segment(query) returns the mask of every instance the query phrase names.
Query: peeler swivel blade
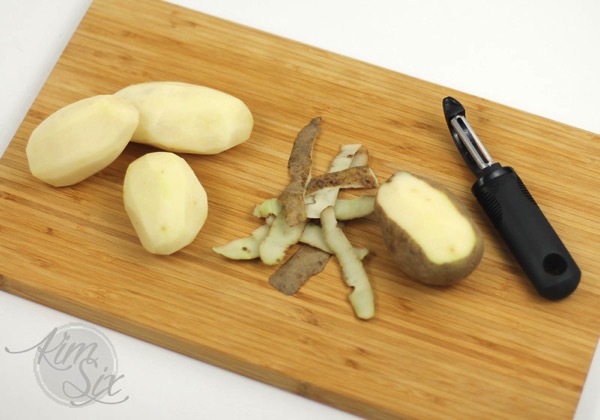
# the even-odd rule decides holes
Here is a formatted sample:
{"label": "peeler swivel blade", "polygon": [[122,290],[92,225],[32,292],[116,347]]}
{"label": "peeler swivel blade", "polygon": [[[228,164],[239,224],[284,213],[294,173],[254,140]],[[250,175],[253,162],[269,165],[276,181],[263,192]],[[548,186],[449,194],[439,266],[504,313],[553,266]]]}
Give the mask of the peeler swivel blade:
{"label": "peeler swivel blade", "polygon": [[482,143],[466,119],[466,113],[465,109],[460,102],[451,97],[446,97],[443,101],[443,110],[447,124],[455,144],[464,160],[471,171],[478,177],[482,175],[486,170],[492,166],[494,162]]}

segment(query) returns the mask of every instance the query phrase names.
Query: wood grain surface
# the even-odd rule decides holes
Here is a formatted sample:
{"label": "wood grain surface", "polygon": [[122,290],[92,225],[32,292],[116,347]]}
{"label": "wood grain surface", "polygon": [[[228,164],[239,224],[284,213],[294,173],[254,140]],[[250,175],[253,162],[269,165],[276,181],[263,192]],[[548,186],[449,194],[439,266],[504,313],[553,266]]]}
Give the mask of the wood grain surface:
{"label": "wood grain surface", "polygon": [[[0,289],[362,416],[373,418],[569,418],[574,412],[600,331],[600,259],[599,136],[374,66],[154,0],[131,2],[95,0],[0,162]],[[322,131],[314,150],[314,173],[323,173],[342,143],[362,143],[369,149],[371,166],[382,182],[398,170],[408,170],[440,182],[462,199],[484,233],[486,250],[481,266],[470,277],[454,287],[443,289],[416,284],[399,272],[384,247],[379,230],[373,219],[349,222],[345,229],[354,246],[366,246],[372,251],[365,264],[376,294],[376,317],[367,322],[356,319],[347,300],[348,291],[335,258],[294,296],[284,296],[267,283],[274,269],[255,262],[228,262],[210,248],[249,233],[261,223],[250,214],[255,203],[279,194],[288,181],[286,162],[297,131],[315,116],[322,116]],[[122,206],[122,181],[128,164],[152,148],[133,144],[108,168],[78,185],[57,189],[39,182],[29,174],[24,149],[30,133],[43,119],[62,106],[91,95],[111,93],[127,85],[152,80],[174,80],[210,86],[242,98],[255,115],[255,128],[249,142],[216,156],[184,155],[207,190],[210,208],[207,223],[193,244],[170,257],[153,256],[142,249]],[[455,150],[442,115],[441,100],[451,94],[466,106],[470,121],[494,157],[517,170],[584,272],[579,289],[564,301],[550,302],[538,297],[469,192],[474,179]]]}

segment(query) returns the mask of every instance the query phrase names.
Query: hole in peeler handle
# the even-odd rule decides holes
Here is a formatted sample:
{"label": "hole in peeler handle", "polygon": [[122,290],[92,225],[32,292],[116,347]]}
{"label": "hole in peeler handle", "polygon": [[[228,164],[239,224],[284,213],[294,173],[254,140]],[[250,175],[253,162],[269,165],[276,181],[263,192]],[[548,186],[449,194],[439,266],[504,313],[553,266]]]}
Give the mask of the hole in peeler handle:
{"label": "hole in peeler handle", "polygon": [[567,263],[565,259],[560,255],[555,253],[553,253],[546,255],[543,260],[543,268],[546,273],[557,276],[562,275],[567,269]]}

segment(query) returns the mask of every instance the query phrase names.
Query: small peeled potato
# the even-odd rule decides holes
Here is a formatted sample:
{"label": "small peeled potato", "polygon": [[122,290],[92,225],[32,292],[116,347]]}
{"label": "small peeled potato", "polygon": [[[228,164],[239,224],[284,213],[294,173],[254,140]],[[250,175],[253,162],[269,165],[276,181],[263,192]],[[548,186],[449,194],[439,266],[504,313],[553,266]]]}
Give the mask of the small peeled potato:
{"label": "small peeled potato", "polygon": [[138,124],[138,112],[134,105],[122,98],[109,95],[98,95],[71,104],[55,112],[34,129],[27,144],[26,153],[31,173],[37,178],[56,187],[72,185],[85,179],[103,169],[115,160],[125,148]]}
{"label": "small peeled potato", "polygon": [[212,88],[179,82],[148,82],[129,86],[115,93],[132,102],[140,111],[140,122],[133,136],[133,141],[151,145],[168,151],[201,154],[216,154],[240,144],[249,138],[253,127],[253,117],[249,109],[240,99]]}
{"label": "small peeled potato", "polygon": [[206,192],[190,166],[184,159],[170,152],[153,152],[138,158],[129,165],[124,179],[123,192],[125,209],[144,248],[153,254],[169,255],[188,245],[194,240],[206,221],[208,205]]}
{"label": "small peeled potato", "polygon": [[483,254],[483,239],[481,233],[464,207],[454,195],[440,185],[407,172],[398,172],[379,187],[374,211],[381,227],[385,244],[402,271],[411,278],[430,285],[449,285],[455,283],[469,275],[478,266]]}

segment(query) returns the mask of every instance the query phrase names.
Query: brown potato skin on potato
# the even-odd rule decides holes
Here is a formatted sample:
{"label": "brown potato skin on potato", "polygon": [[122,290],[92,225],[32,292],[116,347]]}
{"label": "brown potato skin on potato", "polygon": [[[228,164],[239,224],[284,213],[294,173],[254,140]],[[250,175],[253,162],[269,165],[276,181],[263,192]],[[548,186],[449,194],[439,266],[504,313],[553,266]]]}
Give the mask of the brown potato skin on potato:
{"label": "brown potato skin on potato", "polygon": [[[374,214],[381,228],[384,243],[401,270],[409,277],[422,283],[434,286],[448,286],[456,283],[463,279],[473,272],[480,262],[484,251],[484,242],[481,232],[462,203],[453,194],[440,184],[421,176],[411,174],[429,184],[446,195],[461,214],[467,219],[475,231],[476,239],[476,245],[468,256],[450,263],[438,264],[431,262],[417,243],[400,227],[389,219],[376,199]],[[385,182],[390,182],[393,177]]]}

